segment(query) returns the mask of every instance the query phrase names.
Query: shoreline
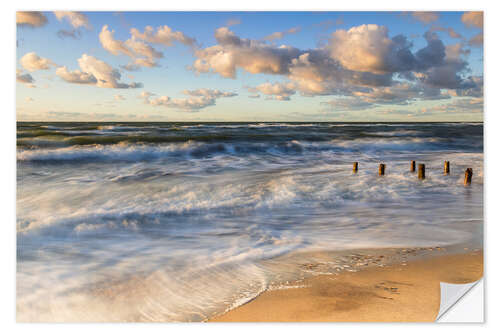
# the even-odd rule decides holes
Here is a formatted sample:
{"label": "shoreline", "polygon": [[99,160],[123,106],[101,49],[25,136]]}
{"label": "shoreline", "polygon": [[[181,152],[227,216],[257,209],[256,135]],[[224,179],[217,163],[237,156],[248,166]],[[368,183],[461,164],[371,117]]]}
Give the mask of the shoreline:
{"label": "shoreline", "polygon": [[[366,263],[366,256],[361,254],[351,255],[360,269],[356,271],[344,270],[338,272],[323,272],[319,269],[318,273],[306,278],[269,288],[248,302],[219,315],[210,318],[207,322],[434,322],[438,314],[440,303],[440,282],[445,282],[458,284],[475,282],[483,276],[483,248],[474,249],[455,246],[447,248],[440,247],[399,249],[385,249],[394,251],[394,255],[367,255],[370,261]],[[312,263],[304,265],[312,270],[320,268],[321,264]],[[325,257],[327,253],[320,253],[319,257]],[[387,264],[380,264],[382,260]]]}

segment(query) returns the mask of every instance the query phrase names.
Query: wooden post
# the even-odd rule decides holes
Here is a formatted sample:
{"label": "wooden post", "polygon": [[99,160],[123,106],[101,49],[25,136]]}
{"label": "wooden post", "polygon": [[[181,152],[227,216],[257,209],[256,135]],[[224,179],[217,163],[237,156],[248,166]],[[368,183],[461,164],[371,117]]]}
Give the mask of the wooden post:
{"label": "wooden post", "polygon": [[410,170],[411,172],[415,172],[415,167],[416,163],[413,159],[410,164]]}
{"label": "wooden post", "polygon": [[466,186],[471,185],[471,182],[473,173],[472,168],[468,168],[465,170],[464,185]]}
{"label": "wooden post", "polygon": [[418,164],[418,179],[425,179],[425,164]]}
{"label": "wooden post", "polygon": [[354,162],[353,165],[353,173],[357,173],[358,169],[358,162]]}
{"label": "wooden post", "polygon": [[385,175],[385,164],[380,164],[379,167],[379,175],[381,176]]}
{"label": "wooden post", "polygon": [[450,163],[449,161],[445,161],[444,164],[444,174],[449,174],[450,172]]}

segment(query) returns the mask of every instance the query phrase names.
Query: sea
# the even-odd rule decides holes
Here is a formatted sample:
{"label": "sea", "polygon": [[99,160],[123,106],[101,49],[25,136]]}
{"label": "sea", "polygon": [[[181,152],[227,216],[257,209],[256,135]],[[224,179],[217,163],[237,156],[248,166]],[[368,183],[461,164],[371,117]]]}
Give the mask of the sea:
{"label": "sea", "polygon": [[[445,246],[460,244],[483,245],[483,123],[159,123],[17,122],[17,210],[16,219],[17,247],[16,305],[17,321],[60,322],[142,321],[165,322],[203,321],[247,302],[270,288],[286,287],[288,282],[308,275],[291,258],[307,259],[308,254],[351,250]],[[426,177],[423,181],[409,168],[412,160],[425,165]],[[464,171],[473,168],[472,185],[464,186]],[[450,161],[450,175],[443,174],[444,161]],[[386,164],[384,177],[378,175],[380,163]],[[353,174],[353,162],[359,162],[358,172]]]}

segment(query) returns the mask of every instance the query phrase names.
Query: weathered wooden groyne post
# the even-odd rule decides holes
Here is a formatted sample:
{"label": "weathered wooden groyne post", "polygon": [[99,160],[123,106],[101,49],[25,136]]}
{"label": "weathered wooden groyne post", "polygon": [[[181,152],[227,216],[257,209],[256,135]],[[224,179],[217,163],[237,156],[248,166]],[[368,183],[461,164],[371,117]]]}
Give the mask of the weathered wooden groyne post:
{"label": "weathered wooden groyne post", "polygon": [[468,168],[465,170],[464,185],[464,186],[468,186],[471,185],[472,178],[473,172],[472,168]]}
{"label": "weathered wooden groyne post", "polygon": [[418,179],[423,179],[421,180],[425,179],[425,164],[418,164]]}
{"label": "weathered wooden groyne post", "polygon": [[416,163],[413,159],[410,163],[410,170],[411,172],[415,172]]}
{"label": "weathered wooden groyne post", "polygon": [[379,176],[381,176],[385,175],[385,164],[380,164],[379,167]]}
{"label": "weathered wooden groyne post", "polygon": [[354,162],[353,165],[353,173],[357,173],[358,169],[358,162]]}
{"label": "weathered wooden groyne post", "polygon": [[450,172],[450,163],[449,161],[445,161],[444,164],[444,174],[448,175]]}

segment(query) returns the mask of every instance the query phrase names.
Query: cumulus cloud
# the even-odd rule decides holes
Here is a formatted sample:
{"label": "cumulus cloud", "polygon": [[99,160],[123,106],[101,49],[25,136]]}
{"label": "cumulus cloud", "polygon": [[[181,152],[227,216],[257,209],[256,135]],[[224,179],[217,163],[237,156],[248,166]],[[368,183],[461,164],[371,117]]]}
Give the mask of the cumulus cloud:
{"label": "cumulus cloud", "polygon": [[439,19],[439,15],[437,12],[423,11],[414,11],[416,12],[412,12],[412,16],[416,19],[426,24],[436,21]]}
{"label": "cumulus cloud", "polygon": [[466,90],[471,91],[476,83],[467,76],[468,64],[465,58],[469,51],[464,48],[462,43],[446,46],[432,28],[424,34],[426,46],[413,51],[413,44],[403,34],[390,37],[387,27],[372,24],[355,27],[348,30],[338,30],[334,32],[326,45],[315,49],[302,50],[286,45],[276,45],[261,41],[241,38],[225,26],[214,31],[217,44],[203,49],[194,50],[196,58],[191,69],[198,73],[216,73],[225,78],[235,78],[239,69],[253,74],[262,73],[280,76],[289,79],[287,83],[268,83],[248,88],[249,92],[260,94],[272,99],[287,100],[294,94],[299,93],[305,96],[332,95],[351,97],[353,105],[384,104],[407,104],[417,100],[450,98],[442,89],[452,89],[461,93]]}
{"label": "cumulus cloud", "polygon": [[275,32],[263,38],[265,40],[271,41],[280,39],[284,38],[285,35],[293,34],[298,32],[300,31],[300,27],[294,27],[282,32]]}
{"label": "cumulus cloud", "polygon": [[125,97],[119,94],[115,94],[117,95],[114,95],[114,99],[117,101],[125,100]]}
{"label": "cumulus cloud", "polygon": [[178,42],[188,46],[194,46],[196,42],[196,39],[186,36],[182,31],[173,31],[169,26],[165,25],[156,28],[156,32],[153,27],[149,26],[145,26],[144,32],[141,33],[138,29],[134,28],[130,30],[131,35],[137,39],[145,41],[150,43],[157,44],[161,44],[168,47],[172,46],[174,42]]}
{"label": "cumulus cloud", "polygon": [[387,58],[391,51],[393,42],[388,36],[388,31],[386,27],[373,24],[354,27],[348,30],[341,29],[333,32],[330,43],[331,47],[331,57],[339,61],[347,69],[356,71],[367,72],[384,73],[388,71],[391,64]]}
{"label": "cumulus cloud", "polygon": [[138,69],[141,67],[157,67],[158,65],[155,60],[155,59],[163,57],[163,53],[156,50],[151,46],[133,36],[129,39],[125,41],[121,41],[114,38],[114,30],[109,30],[107,25],[104,25],[99,35],[100,42],[103,48],[114,55],[118,55],[122,54],[131,58],[133,62],[121,67],[125,69],[133,71]]}
{"label": "cumulus cloud", "polygon": [[147,44],[142,41],[138,40],[134,37],[131,38],[125,41],[125,45],[137,55],[143,56],[149,59],[159,58],[163,58],[163,53],[156,50],[154,48]]}
{"label": "cumulus cloud", "polygon": [[238,96],[236,95],[238,94],[231,92],[227,92],[221,91],[217,89],[209,89],[201,88],[203,89],[191,90],[184,90],[183,93],[187,95],[194,96],[203,96],[211,98],[230,97]]}
{"label": "cumulus cloud", "polygon": [[121,76],[120,72],[101,60],[83,53],[81,58],[78,61],[80,70],[69,71],[66,66],[57,68],[56,74],[68,83],[95,85],[95,86],[103,88],[118,88],[122,89],[133,88],[141,88],[143,84],[134,82],[129,84],[120,82]]}
{"label": "cumulus cloud", "polygon": [[267,99],[273,99],[283,101],[289,101],[291,96],[295,94],[296,92],[295,88],[295,84],[291,82],[283,83],[276,83],[272,84],[272,83],[267,82],[254,87],[248,87],[249,92],[257,93],[259,92],[267,96]]}
{"label": "cumulus cloud", "polygon": [[47,19],[43,13],[38,11],[20,11],[16,12],[16,24],[19,26],[39,27],[43,26],[47,23]]}
{"label": "cumulus cloud", "polygon": [[150,101],[150,104],[154,106],[162,106],[170,108],[180,109],[188,111],[196,111],[206,107],[215,105],[215,99],[208,98],[204,96],[193,97],[183,98],[171,98],[167,96],[161,96]]}
{"label": "cumulus cloud", "polygon": [[135,57],[134,53],[127,47],[123,41],[116,40],[114,37],[114,30],[109,30],[107,25],[104,25],[99,35],[99,39],[101,44],[103,48],[109,52],[114,55],[118,55],[123,54],[128,56],[132,58],[136,58]]}
{"label": "cumulus cloud", "polygon": [[461,56],[469,54],[470,51],[464,49],[462,43],[458,43],[446,46],[444,51],[445,55],[439,66],[434,66],[421,73],[419,79],[427,85],[438,88],[455,89],[471,89],[475,84],[462,75],[466,72],[468,64]]}
{"label": "cumulus cloud", "polygon": [[263,42],[247,39],[241,39],[226,27],[223,27],[216,30],[215,35],[218,45],[195,51],[196,59],[192,67],[196,72],[201,73],[214,72],[226,78],[236,78],[236,68],[241,68],[250,73],[288,74],[288,65],[292,59],[298,56],[300,52],[297,48],[285,46],[276,47]]}
{"label": "cumulus cloud", "polygon": [[446,53],[446,49],[443,42],[438,38],[437,34],[436,34],[429,31],[424,34],[424,36],[427,42],[427,46],[421,49],[416,52],[416,58],[418,63],[416,67],[418,69],[426,69],[439,66],[443,64]]}
{"label": "cumulus cloud", "polygon": [[152,99],[151,98],[152,94],[148,92],[143,92],[139,97],[144,99],[145,102],[155,106],[161,106],[188,111],[199,111],[199,110],[216,104],[216,99],[224,97],[230,97],[237,96],[237,93],[225,92],[219,90],[207,89],[199,89],[197,90],[185,90],[182,92],[190,97],[184,98],[172,98],[168,96],[162,96]]}
{"label": "cumulus cloud", "polygon": [[85,29],[90,29],[91,27],[89,23],[88,18],[85,14],[79,12],[71,11],[55,11],[54,13],[56,17],[60,22],[61,20],[65,19],[76,29],[82,27],[87,28]]}
{"label": "cumulus cloud", "polygon": [[79,70],[70,71],[65,65],[56,69],[56,75],[60,77],[65,81],[69,83],[80,84],[84,84],[95,85],[97,84],[97,80],[93,75],[89,73],[83,72]]}
{"label": "cumulus cloud", "polygon": [[367,72],[357,72],[346,69],[339,64],[339,62],[331,58],[327,50],[309,50],[292,60],[290,65],[288,78],[294,82],[297,90],[306,96],[325,95],[342,95],[349,94],[352,89],[358,86],[386,86],[392,84],[392,74],[375,74]]}
{"label": "cumulus cloud", "polygon": [[426,48],[422,49],[415,55],[411,52],[412,43],[403,35],[398,35],[392,38],[388,37],[388,29],[384,26],[372,24],[356,26],[348,30],[338,30],[333,33],[329,45],[331,57],[339,61],[347,69],[360,72],[367,72],[378,74],[410,70],[418,65],[428,67],[433,65],[436,60],[425,55],[434,55],[435,45],[428,45]]}
{"label": "cumulus cloud", "polygon": [[24,55],[20,60],[20,65],[21,63],[22,67],[31,72],[33,72],[39,70],[46,70],[50,69],[51,66],[55,66],[55,64],[50,60],[46,58],[39,57],[35,52],[29,52]]}

